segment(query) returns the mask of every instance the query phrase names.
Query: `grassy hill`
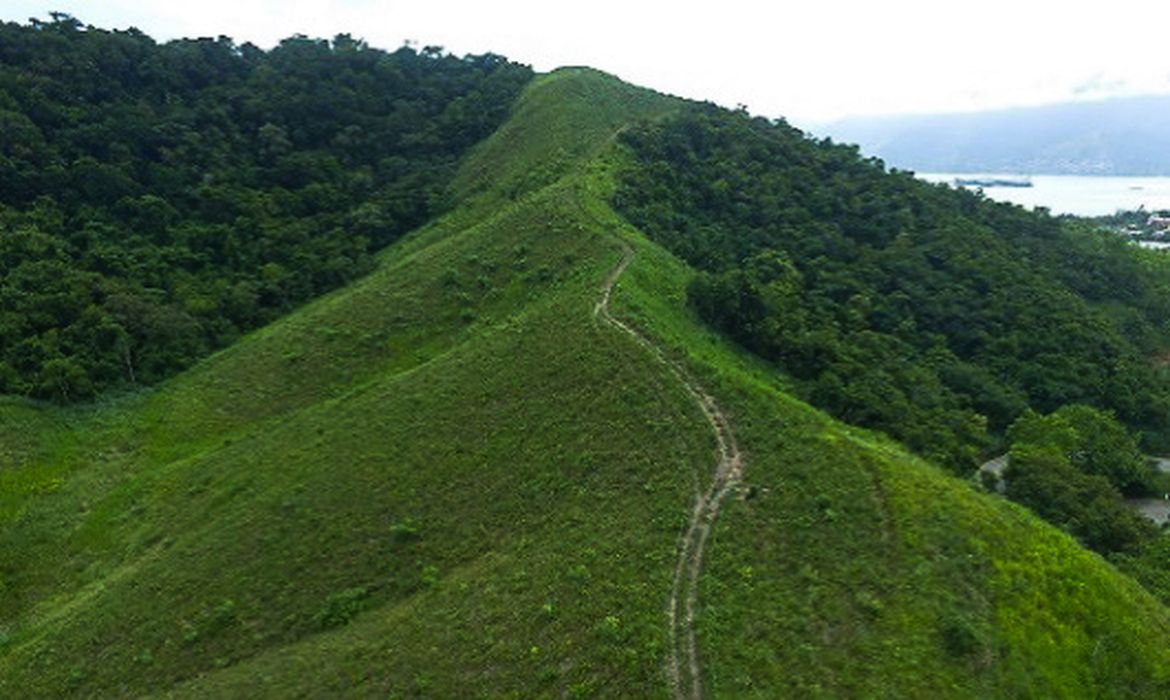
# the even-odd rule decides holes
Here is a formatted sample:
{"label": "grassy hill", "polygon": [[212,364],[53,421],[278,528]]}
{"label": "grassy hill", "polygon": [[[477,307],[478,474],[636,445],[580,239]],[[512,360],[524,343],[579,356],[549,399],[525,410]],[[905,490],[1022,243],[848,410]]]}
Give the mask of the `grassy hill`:
{"label": "grassy hill", "polygon": [[[687,308],[684,291],[693,271],[634,230],[609,208],[614,170],[626,155],[612,138],[626,123],[669,113],[679,103],[587,69],[568,69],[535,80],[506,124],[467,158],[454,185],[461,202],[450,214],[385,250],[374,273],[251,335],[153,390],[65,409],[7,400],[0,414],[0,696],[320,697],[339,694],[391,697],[540,696],[865,696],[1164,697],[1170,688],[1167,611],[1136,584],[1024,510],[978,492],[880,436],[843,426],[788,395],[784,378],[704,328]],[[743,481],[731,490],[706,542],[696,598],[697,683],[685,663],[677,687],[668,672],[688,631],[668,619],[683,537],[694,522],[695,497],[711,485],[718,441],[692,389],[712,395],[745,459]],[[604,285],[625,261],[612,293],[612,314],[648,341],[640,342],[609,322],[597,307]]]}

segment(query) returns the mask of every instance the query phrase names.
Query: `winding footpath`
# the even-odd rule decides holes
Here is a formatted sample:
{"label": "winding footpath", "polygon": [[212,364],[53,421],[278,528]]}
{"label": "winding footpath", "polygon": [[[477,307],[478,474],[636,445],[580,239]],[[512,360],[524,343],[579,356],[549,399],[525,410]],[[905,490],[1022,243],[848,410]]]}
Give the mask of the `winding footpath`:
{"label": "winding footpath", "polygon": [[614,285],[635,257],[633,249],[623,241],[623,257],[604,281],[600,298],[594,306],[594,316],[629,335],[649,352],[672,373],[699,407],[713,430],[717,443],[718,459],[706,490],[697,490],[687,527],[680,541],[676,566],[667,610],[671,643],[668,673],[674,696],[678,699],[703,697],[702,678],[695,633],[695,623],[699,585],[705,547],[713,525],[725,500],[742,481],[743,459],[726,416],[714,399],[677,363],[669,359],[659,347],[643,335],[611,314],[610,301]]}

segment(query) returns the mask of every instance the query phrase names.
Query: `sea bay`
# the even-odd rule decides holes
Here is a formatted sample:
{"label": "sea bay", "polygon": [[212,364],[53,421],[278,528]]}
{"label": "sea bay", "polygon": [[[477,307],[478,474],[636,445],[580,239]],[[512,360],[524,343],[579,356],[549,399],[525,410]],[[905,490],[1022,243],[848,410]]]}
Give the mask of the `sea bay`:
{"label": "sea bay", "polygon": [[1135,210],[1142,207],[1150,212],[1170,209],[1170,177],[1147,177],[1007,174],[1003,173],[915,173],[918,178],[931,182],[940,182],[954,185],[955,178],[972,179],[1030,180],[1032,187],[993,186],[982,188],[985,195],[993,199],[1022,205],[1029,208],[1045,207],[1055,214],[1069,214],[1079,216],[1096,216],[1112,214],[1119,210]]}

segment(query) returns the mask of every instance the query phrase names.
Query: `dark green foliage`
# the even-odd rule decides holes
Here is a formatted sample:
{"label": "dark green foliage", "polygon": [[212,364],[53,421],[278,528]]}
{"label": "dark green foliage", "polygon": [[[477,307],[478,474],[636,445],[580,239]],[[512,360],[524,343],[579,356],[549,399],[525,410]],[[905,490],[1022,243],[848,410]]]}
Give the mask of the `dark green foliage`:
{"label": "dark green foliage", "polygon": [[1091,548],[1103,553],[1135,551],[1154,538],[1157,530],[1153,524],[1124,505],[1121,494],[1140,494],[1153,476],[1152,469],[1143,458],[1133,437],[1108,415],[1084,405],[1070,405],[1044,417],[1029,411],[1016,421],[1009,430],[1010,462],[1004,474],[1008,497],[1027,506],[1042,517],[1074,535]]}
{"label": "dark green foliage", "polygon": [[293,36],[269,52],[219,39],[182,40],[160,45],[139,32],[87,28],[64,14],[51,21],[0,25],[0,391],[73,401],[117,385],[155,382],[304,301],[366,273],[373,265],[371,254],[440,211],[457,158],[501,123],[532,71],[493,54],[456,58],[435,49],[383,52],[343,34],[328,41]]}
{"label": "dark green foliage", "polygon": [[316,623],[323,629],[341,626],[347,624],[364,609],[369,593],[363,586],[344,590],[330,596],[323,607],[314,618]]}
{"label": "dark green foliage", "polygon": [[1084,473],[1103,477],[1121,494],[1132,497],[1146,495],[1151,492],[1152,468],[1141,452],[1134,437],[1110,415],[1083,405],[1068,405],[1047,416],[1041,416],[1029,411],[1014,423],[1008,431],[1009,444],[1013,446],[1024,444],[1052,446],[1065,456],[1071,466]]}
{"label": "dark green foliage", "polygon": [[980,638],[979,632],[972,620],[962,615],[952,614],[939,621],[939,631],[944,647],[948,654],[954,657],[964,657],[972,655],[984,648],[984,644]]}
{"label": "dark green foliage", "polygon": [[1165,603],[1170,602],[1170,537],[1163,536],[1152,539],[1144,545],[1138,553],[1118,553],[1111,557],[1111,561],[1121,570],[1138,580],[1149,591]]}
{"label": "dark green foliage", "polygon": [[1118,241],[1023,208],[994,203],[978,194],[920,182],[907,172],[887,171],[879,160],[862,158],[855,147],[811,140],[785,124],[703,105],[624,133],[635,164],[624,172],[614,200],[627,219],[704,273],[687,290],[692,305],[702,317],[754,352],[783,366],[810,400],[847,421],[884,430],[920,452],[962,471],[973,467],[980,452],[1028,406],[1047,412],[1074,401],[1113,410],[1126,424],[1144,430],[1150,442],[1163,442],[1170,386],[1150,358],[1165,344],[1170,274]]}
{"label": "dark green foliage", "polygon": [[399,542],[407,542],[414,541],[420,538],[420,531],[418,526],[412,519],[408,518],[391,526],[390,531],[393,538]]}

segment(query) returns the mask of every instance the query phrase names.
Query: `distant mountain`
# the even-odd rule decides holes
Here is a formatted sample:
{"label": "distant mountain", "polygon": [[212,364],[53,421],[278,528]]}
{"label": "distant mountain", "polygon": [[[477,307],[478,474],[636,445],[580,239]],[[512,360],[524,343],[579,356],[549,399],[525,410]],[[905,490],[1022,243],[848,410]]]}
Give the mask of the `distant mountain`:
{"label": "distant mountain", "polygon": [[1127,175],[1170,175],[1170,95],[1123,98],[976,113],[844,119],[817,130],[837,141],[858,143],[866,153],[877,156],[896,167],[924,171],[951,172],[1010,172],[1060,174]]}

